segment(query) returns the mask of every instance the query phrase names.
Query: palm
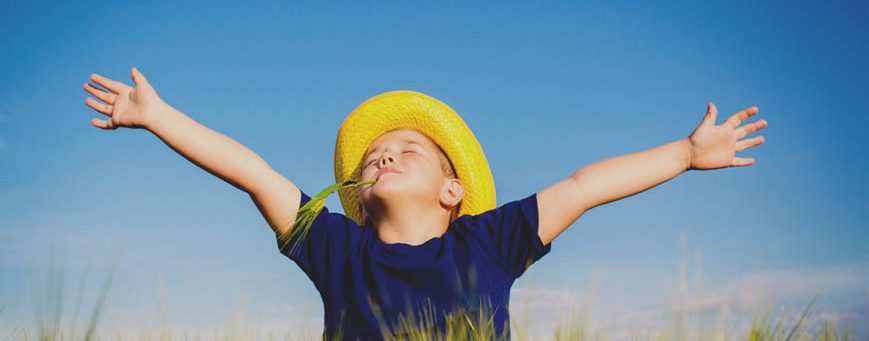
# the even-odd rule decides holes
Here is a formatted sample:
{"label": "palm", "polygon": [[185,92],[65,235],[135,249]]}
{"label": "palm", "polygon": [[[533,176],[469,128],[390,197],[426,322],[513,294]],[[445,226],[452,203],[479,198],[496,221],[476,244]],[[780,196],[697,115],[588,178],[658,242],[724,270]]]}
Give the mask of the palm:
{"label": "palm", "polygon": [[135,87],[119,97],[115,103],[115,112],[119,114],[113,117],[115,121],[123,126],[134,126],[138,122],[144,121],[144,110],[146,101],[143,100],[143,91],[142,87]]}
{"label": "palm", "polygon": [[92,124],[102,129],[115,129],[119,127],[141,128],[145,126],[150,118],[149,116],[153,108],[163,102],[154,89],[137,69],[133,68],[130,73],[137,86],[134,88],[127,85],[96,74],[92,75],[91,79],[109,91],[97,88],[90,84],[85,84],[84,89],[102,101],[102,103],[87,97],[85,103],[96,110],[112,119],[106,121],[95,119],[91,120]]}
{"label": "palm", "polygon": [[763,136],[740,140],[746,135],[763,128],[767,125],[765,119],[738,127],[744,120],[758,112],[758,107],[750,107],[735,114],[729,118],[721,125],[715,125],[717,110],[713,103],[709,103],[709,108],[704,119],[688,138],[691,146],[691,161],[689,169],[704,170],[736,166],[746,166],[754,164],[755,159],[735,157],[736,153],[764,142]]}

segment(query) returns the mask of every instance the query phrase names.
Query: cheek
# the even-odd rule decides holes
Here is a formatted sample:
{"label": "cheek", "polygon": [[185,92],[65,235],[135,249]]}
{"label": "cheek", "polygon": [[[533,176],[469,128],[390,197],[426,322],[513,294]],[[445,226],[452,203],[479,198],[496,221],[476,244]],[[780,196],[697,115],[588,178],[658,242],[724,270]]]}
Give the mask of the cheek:
{"label": "cheek", "polygon": [[420,173],[419,180],[425,183],[426,186],[435,189],[439,189],[443,181],[443,177],[440,175],[439,170],[434,170],[426,169],[426,171]]}
{"label": "cheek", "polygon": [[364,179],[368,179],[373,180],[373,176],[377,173],[371,170],[373,170],[373,167],[369,167],[365,169],[363,169],[362,174],[362,178]]}

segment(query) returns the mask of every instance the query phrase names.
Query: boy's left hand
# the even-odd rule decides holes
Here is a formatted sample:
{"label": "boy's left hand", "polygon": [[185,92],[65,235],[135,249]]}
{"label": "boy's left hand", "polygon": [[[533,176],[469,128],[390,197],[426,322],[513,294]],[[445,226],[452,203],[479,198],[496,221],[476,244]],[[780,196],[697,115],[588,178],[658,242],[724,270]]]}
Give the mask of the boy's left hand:
{"label": "boy's left hand", "polygon": [[689,162],[688,170],[706,170],[737,166],[746,166],[753,165],[755,161],[753,158],[746,158],[734,157],[736,153],[765,142],[763,136],[758,136],[748,139],[738,140],[749,134],[767,126],[766,120],[760,120],[747,125],[739,126],[743,121],[757,113],[759,109],[755,106],[750,107],[735,114],[729,118],[721,125],[715,125],[717,113],[716,107],[710,102],[708,106],[706,115],[700,124],[686,140],[686,144],[689,149]]}

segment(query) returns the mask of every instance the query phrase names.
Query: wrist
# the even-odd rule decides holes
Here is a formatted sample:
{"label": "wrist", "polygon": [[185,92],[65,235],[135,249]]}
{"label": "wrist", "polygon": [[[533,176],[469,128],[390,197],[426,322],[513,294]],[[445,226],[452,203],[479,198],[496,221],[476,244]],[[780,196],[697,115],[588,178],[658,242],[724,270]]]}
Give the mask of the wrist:
{"label": "wrist", "polygon": [[162,101],[161,101],[154,105],[153,107],[144,118],[144,127],[153,133],[160,129],[164,122],[170,119],[175,109],[168,104]]}
{"label": "wrist", "polygon": [[686,171],[691,170],[691,164],[693,157],[693,150],[691,142],[689,137],[685,137],[679,141],[682,148],[682,157],[683,163],[682,172]]}

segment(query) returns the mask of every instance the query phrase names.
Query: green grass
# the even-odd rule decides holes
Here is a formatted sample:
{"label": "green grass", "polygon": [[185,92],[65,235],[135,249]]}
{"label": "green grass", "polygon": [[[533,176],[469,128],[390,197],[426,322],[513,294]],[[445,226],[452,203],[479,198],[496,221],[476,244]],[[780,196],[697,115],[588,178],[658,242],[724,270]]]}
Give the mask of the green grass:
{"label": "green grass", "polygon": [[[64,276],[62,267],[55,267],[51,269],[47,277],[46,286],[42,292],[34,292],[34,314],[32,323],[19,325],[12,328],[4,328],[0,330],[9,331],[4,335],[0,335],[0,340],[38,340],[42,341],[61,340],[96,340],[102,310],[105,303],[117,264],[115,266],[106,278],[98,293],[97,297],[86,326],[81,331],[78,324],[80,319],[76,318],[81,310],[84,285],[88,272],[83,272],[72,318],[63,315],[64,294],[63,290]],[[0,321],[4,318],[3,313],[8,300],[0,309]],[[4,325],[0,324],[0,328]]]}
{"label": "green grass", "polygon": [[[101,321],[114,270],[105,279],[89,312],[85,315],[87,323],[80,328],[79,323],[83,291],[79,290],[72,316],[64,316],[63,269],[57,269],[49,276],[48,285],[42,294],[38,292],[33,321],[16,326],[0,323],[0,340],[38,340],[43,341],[66,340],[311,340],[320,339],[321,333],[308,330],[296,330],[279,333],[246,328],[242,323],[227,323],[216,331],[174,331],[166,324],[164,304],[160,304],[160,327],[155,330],[106,330]],[[687,321],[692,319],[676,318],[669,328],[645,333],[635,332],[630,340],[739,340],[762,341],[796,341],[815,340],[822,341],[855,340],[850,334],[847,326],[837,326],[831,321],[822,318],[822,326],[819,330],[809,331],[806,324],[812,315],[817,296],[794,317],[787,312],[774,317],[769,309],[758,308],[748,331],[711,331],[707,328],[692,328]],[[434,319],[430,311],[425,311],[420,318],[404,315],[396,328],[401,332],[394,335],[384,334],[386,340],[484,340],[496,339],[491,317],[484,314],[457,313],[449,315],[447,327],[439,332],[430,328]],[[597,334],[587,319],[589,306],[581,310],[573,308],[568,316],[563,316],[547,339],[560,340],[605,340],[605,336]],[[514,315],[512,319],[511,332],[516,340],[529,340],[526,322]],[[0,322],[4,321],[9,298],[0,307]],[[328,339],[340,340],[340,334]],[[491,311],[487,306],[481,312]],[[388,331],[384,323],[381,330]],[[82,275],[82,285],[87,276]]]}
{"label": "green grass", "polygon": [[[12,298],[0,298],[0,340],[37,340],[42,341],[85,340],[320,340],[323,332],[304,328],[292,328],[280,332],[264,330],[244,322],[242,317],[217,326],[214,330],[185,331],[174,329],[166,318],[165,302],[159,297],[159,326],[155,328],[139,323],[140,330],[120,329],[104,322],[104,310],[113,278],[118,265],[116,262],[91,302],[85,302],[85,282],[91,277],[86,270],[82,274],[72,310],[66,308],[67,298],[64,294],[64,272],[62,267],[51,267],[41,289],[33,292],[33,316],[28,320],[10,319],[8,306]],[[840,326],[827,319],[813,316],[819,293],[793,315],[786,306],[782,313],[773,313],[773,304],[757,306],[749,324],[742,330],[729,330],[716,319],[717,323],[710,323],[701,318],[702,313],[689,308],[688,279],[685,251],[686,239],[682,236],[680,242],[680,260],[675,309],[665,317],[669,323],[657,330],[626,330],[629,340],[708,340],[721,341],[738,340],[761,341],[837,341],[856,340],[847,325]],[[380,326],[386,340],[457,340],[462,341],[498,339],[497,331],[501,329],[494,326],[491,314],[495,311],[489,302],[482,302],[477,313],[458,311],[448,315],[445,328],[435,329],[431,303],[418,314],[401,315],[397,324],[390,328],[381,320]],[[543,337],[548,340],[608,340],[609,336],[600,324],[606,325],[607,321],[596,324],[590,322],[593,310],[592,306],[595,296],[592,291],[579,306],[571,300],[568,313],[553,322],[552,331]],[[533,298],[512,302],[510,330],[514,340],[535,340],[529,333],[528,310],[522,310]],[[331,186],[322,192],[317,201],[321,201],[340,186],[352,186],[358,183],[348,182]],[[329,335],[328,340],[341,340],[340,330],[337,335]],[[318,203],[308,207],[312,212],[318,209]],[[93,303],[86,310],[82,303]],[[395,334],[388,333],[392,329],[396,330]]]}

